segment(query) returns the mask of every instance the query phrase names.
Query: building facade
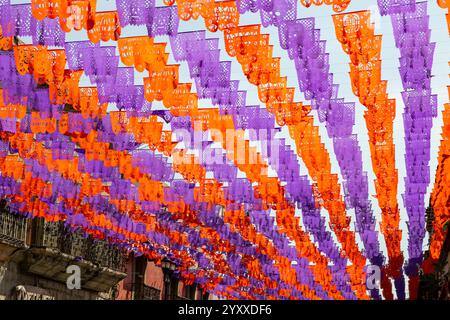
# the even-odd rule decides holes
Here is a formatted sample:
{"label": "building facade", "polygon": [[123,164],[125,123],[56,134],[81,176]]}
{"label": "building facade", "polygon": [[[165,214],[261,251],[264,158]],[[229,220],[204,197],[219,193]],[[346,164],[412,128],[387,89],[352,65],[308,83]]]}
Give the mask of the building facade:
{"label": "building facade", "polygon": [[[439,259],[435,264],[427,264],[423,266],[426,270],[422,271],[420,277],[420,282],[418,292],[418,299],[423,300],[450,300],[450,233],[448,232],[442,247]],[[431,203],[427,210],[427,230],[431,238],[433,230],[434,212]],[[428,250],[425,254],[425,260],[429,255]],[[429,242],[428,246],[430,246]]]}

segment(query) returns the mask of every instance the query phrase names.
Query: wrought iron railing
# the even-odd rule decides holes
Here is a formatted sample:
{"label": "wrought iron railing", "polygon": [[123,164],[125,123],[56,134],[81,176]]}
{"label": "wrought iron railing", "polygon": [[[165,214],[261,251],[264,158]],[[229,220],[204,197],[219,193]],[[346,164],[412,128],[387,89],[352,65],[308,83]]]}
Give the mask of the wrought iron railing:
{"label": "wrought iron railing", "polygon": [[34,223],[32,245],[36,247],[44,247],[57,249],[62,252],[70,255],[116,271],[126,273],[126,256],[124,251],[103,241],[87,236],[80,231],[74,232],[67,229],[62,222],[47,222],[42,219],[36,219],[32,222]]}
{"label": "wrought iron railing", "polygon": [[6,243],[14,246],[21,247],[25,246],[26,243],[27,225],[28,220],[24,217],[20,215],[10,213],[5,207],[0,205],[0,242]]}
{"label": "wrought iron railing", "polygon": [[142,295],[143,300],[161,300],[161,290],[160,290],[156,288],[145,285],[143,286]]}
{"label": "wrought iron railing", "polygon": [[153,287],[142,284],[142,282],[138,282],[140,283],[126,283],[124,286],[125,290],[134,292],[134,300],[161,300],[161,290]]}

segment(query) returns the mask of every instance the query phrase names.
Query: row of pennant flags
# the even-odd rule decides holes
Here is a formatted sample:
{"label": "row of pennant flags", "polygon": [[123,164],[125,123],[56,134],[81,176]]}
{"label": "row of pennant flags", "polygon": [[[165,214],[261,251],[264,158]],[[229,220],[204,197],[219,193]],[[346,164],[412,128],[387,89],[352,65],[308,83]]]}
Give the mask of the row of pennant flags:
{"label": "row of pennant flags", "polygon": [[[403,205],[397,202],[398,175],[394,139],[394,122],[398,101],[387,94],[388,82],[382,78],[382,34],[376,34],[369,11],[345,12],[351,0],[246,0],[226,1],[204,0],[165,0],[163,6],[156,6],[155,0],[116,0],[116,11],[98,12],[96,0],[34,0],[25,4],[14,4],[9,0],[0,0],[0,196],[8,201],[9,211],[32,218],[40,217],[50,221],[64,221],[68,227],[160,263],[165,257],[177,264],[177,274],[186,284],[195,283],[216,296],[229,299],[394,299],[416,298],[420,272],[429,272],[439,257],[446,235],[445,223],[450,219],[450,169],[446,162],[450,148],[450,104],[445,105],[438,166],[430,201],[434,216],[428,256],[425,260],[423,247],[426,230],[427,189],[430,184],[430,145],[433,120],[438,116],[438,100],[431,87],[432,69],[436,43],[432,43],[427,3],[410,0],[378,0],[379,14],[390,17],[396,47],[399,53],[399,74],[401,79],[406,173]],[[332,20],[337,41],[349,59],[348,74],[354,96],[364,108],[364,120],[368,133],[374,181],[370,181],[364,169],[359,137],[354,133],[356,104],[341,97],[330,66],[330,56],[314,18],[297,18],[298,7],[329,6],[335,11]],[[281,58],[274,56],[274,46],[280,47],[294,64],[299,86],[291,87],[281,72]],[[256,92],[260,105],[246,105],[247,91],[239,88],[239,80],[233,79],[232,65],[241,66],[244,81]],[[381,268],[381,287],[367,288],[367,266]],[[368,192],[371,182],[375,184],[376,198],[381,212],[379,232]],[[178,32],[181,21],[204,20],[203,30]],[[135,26],[146,28],[147,36],[122,37],[123,29]],[[260,24],[242,25],[240,17],[248,13],[260,13]],[[314,119],[315,114],[332,143],[332,150],[326,147]],[[408,219],[406,236],[400,227],[400,205],[405,207]],[[83,32],[89,40],[65,41],[68,32]],[[265,32],[267,27],[278,31],[278,43]],[[407,236],[408,259],[403,256],[401,241]],[[336,158],[341,177],[332,169],[331,152]],[[450,11],[450,0],[438,0],[439,7]],[[189,82],[181,82],[182,67],[187,66]],[[177,142],[181,131],[188,136],[181,148]],[[290,139],[281,138],[276,134],[285,127]],[[308,103],[293,99],[301,91]],[[136,74],[143,75],[143,85],[136,85]],[[255,142],[267,145],[264,152],[255,147]],[[385,255],[379,247],[384,238],[387,250]],[[85,76],[92,86],[79,85]],[[300,173],[300,165],[306,166],[308,176]],[[350,219],[349,210],[355,210],[355,222]],[[202,109],[205,99],[211,107]],[[166,35],[167,42],[157,40]],[[20,39],[31,39],[28,45]]]}

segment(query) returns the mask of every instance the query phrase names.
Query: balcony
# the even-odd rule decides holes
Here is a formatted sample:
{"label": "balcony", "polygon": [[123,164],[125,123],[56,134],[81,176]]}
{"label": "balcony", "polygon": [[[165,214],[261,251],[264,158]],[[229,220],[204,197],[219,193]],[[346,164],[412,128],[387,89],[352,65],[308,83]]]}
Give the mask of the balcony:
{"label": "balcony", "polygon": [[27,232],[28,220],[22,216],[14,214],[9,213],[3,202],[0,205],[0,262],[8,260],[12,253],[18,249],[26,247],[26,240]]}
{"label": "balcony", "polygon": [[76,265],[80,267],[81,273],[81,284],[82,288],[100,292],[108,290],[115,285],[121,280],[126,277],[126,257],[124,252],[118,248],[110,245],[104,241],[100,241],[89,237],[85,237],[81,232],[71,233],[60,221],[59,223],[47,222],[42,219],[33,219],[33,226],[31,244],[31,248],[26,252],[23,267],[25,271],[58,281],[65,283],[69,275],[65,269],[70,265]]}
{"label": "balcony", "polygon": [[86,260],[98,265],[122,272],[126,272],[126,260],[123,251],[114,246],[109,245],[107,242],[94,239],[91,237],[86,237],[80,232],[72,233],[66,228],[63,223],[51,223],[36,219],[34,227],[32,247],[43,247],[56,249],[65,254],[71,255],[79,260]]}

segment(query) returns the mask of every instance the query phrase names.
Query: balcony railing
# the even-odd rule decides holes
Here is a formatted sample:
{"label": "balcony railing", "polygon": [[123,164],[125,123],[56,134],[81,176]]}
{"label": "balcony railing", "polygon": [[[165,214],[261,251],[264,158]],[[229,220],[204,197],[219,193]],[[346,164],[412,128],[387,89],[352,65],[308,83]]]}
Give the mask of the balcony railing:
{"label": "balcony railing", "polygon": [[126,256],[122,250],[107,243],[107,242],[87,237],[80,231],[76,232],[69,232],[62,222],[55,223],[53,222],[47,222],[41,219],[35,219],[34,223],[32,245],[35,247],[43,247],[56,249],[63,253],[91,262],[100,266],[109,268],[109,269],[125,273],[126,271]]}
{"label": "balcony railing", "polygon": [[27,225],[28,220],[24,217],[16,214],[9,213],[5,207],[0,205],[0,242],[17,247],[24,247],[26,243]]}
{"label": "balcony railing", "polygon": [[161,290],[145,285],[144,284],[142,294],[143,292],[143,300],[161,300]]}

